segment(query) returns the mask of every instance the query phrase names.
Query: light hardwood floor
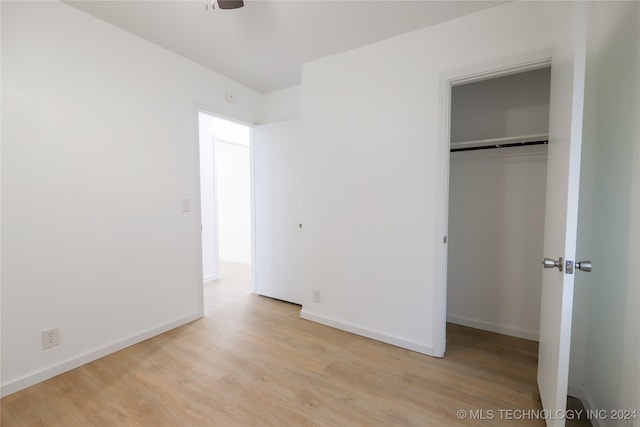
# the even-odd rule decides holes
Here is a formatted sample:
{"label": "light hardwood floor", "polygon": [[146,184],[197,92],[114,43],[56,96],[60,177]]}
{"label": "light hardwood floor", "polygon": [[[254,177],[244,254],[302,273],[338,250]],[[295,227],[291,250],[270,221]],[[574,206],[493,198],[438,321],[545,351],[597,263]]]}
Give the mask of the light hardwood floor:
{"label": "light hardwood floor", "polygon": [[[199,320],[81,367],[2,399],[2,426],[252,426],[381,426],[514,425],[543,426],[545,422],[500,419],[498,409],[540,409],[535,386],[537,343],[453,325],[448,326],[447,353],[445,359],[436,359],[300,319],[298,306],[251,294],[249,269],[227,264],[221,280],[205,284],[205,317]],[[494,410],[494,420],[458,420],[457,410]]]}

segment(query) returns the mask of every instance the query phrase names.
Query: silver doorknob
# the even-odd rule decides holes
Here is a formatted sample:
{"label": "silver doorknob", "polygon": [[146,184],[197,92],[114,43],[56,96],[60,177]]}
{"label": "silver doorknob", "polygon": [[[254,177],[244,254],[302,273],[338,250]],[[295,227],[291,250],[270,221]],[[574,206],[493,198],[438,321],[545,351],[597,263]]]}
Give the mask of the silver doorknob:
{"label": "silver doorknob", "polygon": [[563,258],[561,257],[557,260],[550,259],[548,258],[544,258],[542,263],[545,269],[546,268],[558,268],[558,270],[562,272],[563,268]]}
{"label": "silver doorknob", "polygon": [[581,271],[590,272],[592,271],[592,265],[591,261],[580,261],[575,263],[575,267]]}

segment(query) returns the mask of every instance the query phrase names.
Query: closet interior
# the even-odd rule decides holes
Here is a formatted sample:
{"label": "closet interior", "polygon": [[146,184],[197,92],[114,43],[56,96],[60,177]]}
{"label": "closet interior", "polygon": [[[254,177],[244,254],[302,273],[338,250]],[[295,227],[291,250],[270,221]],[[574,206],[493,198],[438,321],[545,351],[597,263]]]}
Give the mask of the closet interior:
{"label": "closet interior", "polygon": [[542,257],[545,204],[550,82],[550,68],[546,67],[453,86],[451,90],[451,107],[448,242],[447,322],[538,341],[542,269],[539,261]]}

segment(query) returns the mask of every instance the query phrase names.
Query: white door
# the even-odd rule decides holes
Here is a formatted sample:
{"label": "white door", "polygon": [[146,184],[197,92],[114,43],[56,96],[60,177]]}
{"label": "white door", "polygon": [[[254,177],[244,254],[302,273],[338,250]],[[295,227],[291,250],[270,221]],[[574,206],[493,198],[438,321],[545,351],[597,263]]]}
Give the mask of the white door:
{"label": "white door", "polygon": [[[565,264],[567,260],[575,261],[583,113],[583,106],[586,60],[586,7],[576,4],[571,23],[567,23],[567,36],[559,44],[552,59],[548,161],[544,242],[544,257],[556,259],[562,257],[562,272],[557,268],[545,268],[542,281],[541,314],[538,371],[538,384],[543,408],[559,415],[566,409],[574,279],[575,273],[569,274]],[[548,426],[564,426],[564,419],[547,420]]]}
{"label": "white door", "polygon": [[301,225],[299,214],[299,202],[301,191],[299,121],[286,121],[267,125],[256,126],[254,130],[254,204],[255,226],[255,257],[254,268],[256,293],[266,296],[298,304],[302,303],[302,291],[300,280]]}

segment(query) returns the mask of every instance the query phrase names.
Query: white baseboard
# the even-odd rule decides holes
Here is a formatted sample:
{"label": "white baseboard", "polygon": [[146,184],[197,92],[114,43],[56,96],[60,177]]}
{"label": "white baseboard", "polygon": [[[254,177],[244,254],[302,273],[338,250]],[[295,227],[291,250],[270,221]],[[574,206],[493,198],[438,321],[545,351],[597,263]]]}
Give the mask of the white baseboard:
{"label": "white baseboard", "polygon": [[489,331],[502,334],[535,341],[539,341],[539,334],[538,332],[512,327],[506,326],[484,321],[472,319],[461,316],[451,315],[447,315],[447,322],[460,325]]}
{"label": "white baseboard", "polygon": [[202,317],[199,312],[164,324],[143,332],[78,356],[49,367],[10,381],[1,385],[0,390],[0,396],[3,397],[21,390],[81,366],[105,356],[163,333],[198,319]]}
{"label": "white baseboard", "polygon": [[567,391],[568,396],[574,397],[579,399],[584,403],[585,398],[584,397],[584,391],[582,386],[580,386],[569,384],[568,387],[568,393]]}
{"label": "white baseboard", "polygon": [[221,261],[233,263],[246,265],[249,266],[251,265],[251,260],[249,259],[234,258],[228,257],[222,258],[222,257],[218,259]]}
{"label": "white baseboard", "polygon": [[435,357],[435,353],[432,347],[427,346],[410,341],[367,329],[350,323],[337,320],[313,313],[303,307],[300,313],[300,317],[304,319],[349,332],[399,347],[411,350],[416,352]]}
{"label": "white baseboard", "polygon": [[[582,386],[578,386],[569,384],[568,389],[568,395],[576,398],[580,399],[586,411],[592,410],[593,411],[597,411],[599,408],[591,397],[586,389]],[[605,427],[604,420],[596,417],[589,417],[589,421],[590,421],[593,427]]]}
{"label": "white baseboard", "polygon": [[211,274],[213,275],[208,275],[203,277],[203,281],[204,283],[212,281],[218,280],[219,276],[218,274]]}
{"label": "white baseboard", "polygon": [[[600,408],[596,405],[593,399],[585,388],[581,388],[581,396],[580,398],[586,410],[596,410]],[[605,425],[604,420],[596,417],[590,417],[589,419],[593,427],[604,427]]]}

